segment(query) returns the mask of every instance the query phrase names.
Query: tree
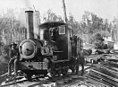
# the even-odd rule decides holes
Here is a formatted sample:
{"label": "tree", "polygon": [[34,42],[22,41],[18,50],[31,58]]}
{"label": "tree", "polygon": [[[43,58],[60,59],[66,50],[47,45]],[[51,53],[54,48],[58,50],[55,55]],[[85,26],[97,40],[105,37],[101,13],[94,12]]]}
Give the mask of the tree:
{"label": "tree", "polygon": [[71,26],[72,31],[73,29],[73,34],[77,34],[79,30],[79,24],[72,15],[70,15],[68,21],[68,25]]}
{"label": "tree", "polygon": [[114,18],[113,22],[112,20],[111,29],[112,29],[111,32],[113,41],[117,42],[118,40],[118,19],[116,18]]}
{"label": "tree", "polygon": [[46,22],[55,21],[59,21],[63,22],[63,19],[59,16],[58,16],[53,12],[49,9],[47,12],[47,17],[45,17],[42,19]]}
{"label": "tree", "polygon": [[95,40],[92,40],[95,38],[93,38],[97,32],[98,33],[103,37],[107,37],[110,36],[112,27],[111,23],[110,22],[109,24],[107,19],[102,19],[102,18],[97,16],[96,14],[86,11],[85,12],[82,17],[82,22],[80,24],[80,29],[78,30],[82,30],[82,32],[87,36],[85,37],[89,37],[85,40],[90,43],[94,43]]}
{"label": "tree", "polygon": [[26,38],[26,29],[24,25],[18,20],[16,19],[14,14],[13,10],[8,10],[8,12],[2,16],[0,16],[0,29],[1,33],[0,36],[1,40],[3,43],[8,45],[9,44],[14,41],[20,41]]}

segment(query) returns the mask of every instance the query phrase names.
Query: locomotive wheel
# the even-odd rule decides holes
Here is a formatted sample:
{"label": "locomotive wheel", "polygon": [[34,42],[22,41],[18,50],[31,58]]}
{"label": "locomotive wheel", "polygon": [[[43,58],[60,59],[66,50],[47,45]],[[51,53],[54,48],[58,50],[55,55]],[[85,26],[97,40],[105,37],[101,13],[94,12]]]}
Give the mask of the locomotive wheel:
{"label": "locomotive wheel", "polygon": [[27,73],[26,75],[25,73],[25,78],[30,81],[31,81],[32,77],[33,76],[29,73]]}
{"label": "locomotive wheel", "polygon": [[71,66],[70,67],[71,71],[72,69],[72,74],[76,73],[75,72],[75,65]]}
{"label": "locomotive wheel", "polygon": [[59,78],[61,76],[62,72],[62,70],[60,68],[57,72]]}
{"label": "locomotive wheel", "polygon": [[68,68],[64,69],[62,71],[63,76],[66,76],[68,72]]}
{"label": "locomotive wheel", "polygon": [[49,72],[51,76],[51,78],[57,77],[56,76],[55,64],[51,62],[50,62],[49,66],[50,65],[49,69],[50,67]]}
{"label": "locomotive wheel", "polygon": [[51,77],[54,78],[56,75],[56,70],[53,70],[53,68],[50,72]]}

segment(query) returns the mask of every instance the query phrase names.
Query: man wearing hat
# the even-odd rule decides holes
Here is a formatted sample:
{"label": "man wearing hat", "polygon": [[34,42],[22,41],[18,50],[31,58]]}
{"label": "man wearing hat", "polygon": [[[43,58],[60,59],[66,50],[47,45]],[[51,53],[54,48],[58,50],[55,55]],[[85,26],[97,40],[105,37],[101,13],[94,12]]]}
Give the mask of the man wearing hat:
{"label": "man wearing hat", "polygon": [[11,76],[11,69],[12,71],[11,66],[14,65],[14,73],[16,76],[17,72],[17,63],[19,56],[19,52],[17,47],[17,43],[16,45],[13,41],[13,44],[12,42],[10,46],[10,50],[9,54],[10,60],[8,64],[8,75]]}
{"label": "man wearing hat", "polygon": [[78,66],[76,68],[76,72],[77,70],[76,74],[78,74],[79,69],[79,65],[80,65],[82,69],[81,72],[81,76],[83,76],[84,72],[84,70],[85,58],[84,54],[85,55],[83,48],[78,54],[77,60]]}

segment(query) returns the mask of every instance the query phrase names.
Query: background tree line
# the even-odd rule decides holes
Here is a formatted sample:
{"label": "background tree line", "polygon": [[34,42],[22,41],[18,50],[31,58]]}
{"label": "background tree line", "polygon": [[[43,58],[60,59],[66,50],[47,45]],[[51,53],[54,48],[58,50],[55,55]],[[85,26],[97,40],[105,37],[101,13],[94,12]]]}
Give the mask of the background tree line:
{"label": "background tree line", "polygon": [[[68,23],[69,27],[73,30],[73,33],[77,35],[83,39],[85,41],[83,42],[92,43],[90,44],[94,43],[97,37],[97,36],[104,37],[112,36],[114,41],[117,41],[117,35],[118,19],[115,18],[113,21],[109,22],[108,19],[104,19],[91,12],[85,11],[83,15],[82,16],[82,20],[80,22],[76,21],[73,15],[69,15],[68,18]],[[26,28],[25,24],[21,23],[22,22],[18,20],[15,16],[15,12],[11,9],[7,11],[8,12],[2,15],[0,15],[0,45],[7,45],[14,41],[20,42],[21,41],[26,38]],[[52,11],[49,9],[46,14],[47,14],[47,16],[42,18],[44,22],[45,21],[60,21],[64,22],[63,18],[61,16],[57,15]],[[41,24],[41,19],[39,16],[39,20]]]}

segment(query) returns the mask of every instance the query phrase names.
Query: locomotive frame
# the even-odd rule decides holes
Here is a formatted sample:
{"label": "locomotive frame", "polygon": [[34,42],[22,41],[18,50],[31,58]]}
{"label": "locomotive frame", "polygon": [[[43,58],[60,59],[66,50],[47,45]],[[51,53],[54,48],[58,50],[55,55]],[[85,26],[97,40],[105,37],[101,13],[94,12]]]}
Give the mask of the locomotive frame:
{"label": "locomotive frame", "polygon": [[[77,44],[79,44],[79,41],[77,37],[76,40],[77,41],[74,41],[72,31],[73,30],[69,29],[67,24],[62,22],[46,22],[40,25],[39,26],[39,37],[38,39],[34,38],[33,29],[33,11],[28,11],[26,12],[27,16],[27,39],[21,42],[19,46],[20,59],[18,63],[18,69],[22,71],[26,74],[26,78],[29,79],[31,79],[32,75],[46,76],[49,72],[52,78],[53,77],[58,76],[65,75],[68,73],[68,69],[71,69],[74,73],[76,64],[75,65],[78,49]],[[53,55],[49,56],[45,55],[44,57],[41,53],[41,49],[44,45],[44,41],[46,41],[51,44],[52,49],[55,45],[57,48],[56,50],[53,50]],[[75,49],[76,47],[75,51],[73,51],[73,49],[72,44],[76,44],[74,46]],[[72,52],[76,52],[74,53]]]}

